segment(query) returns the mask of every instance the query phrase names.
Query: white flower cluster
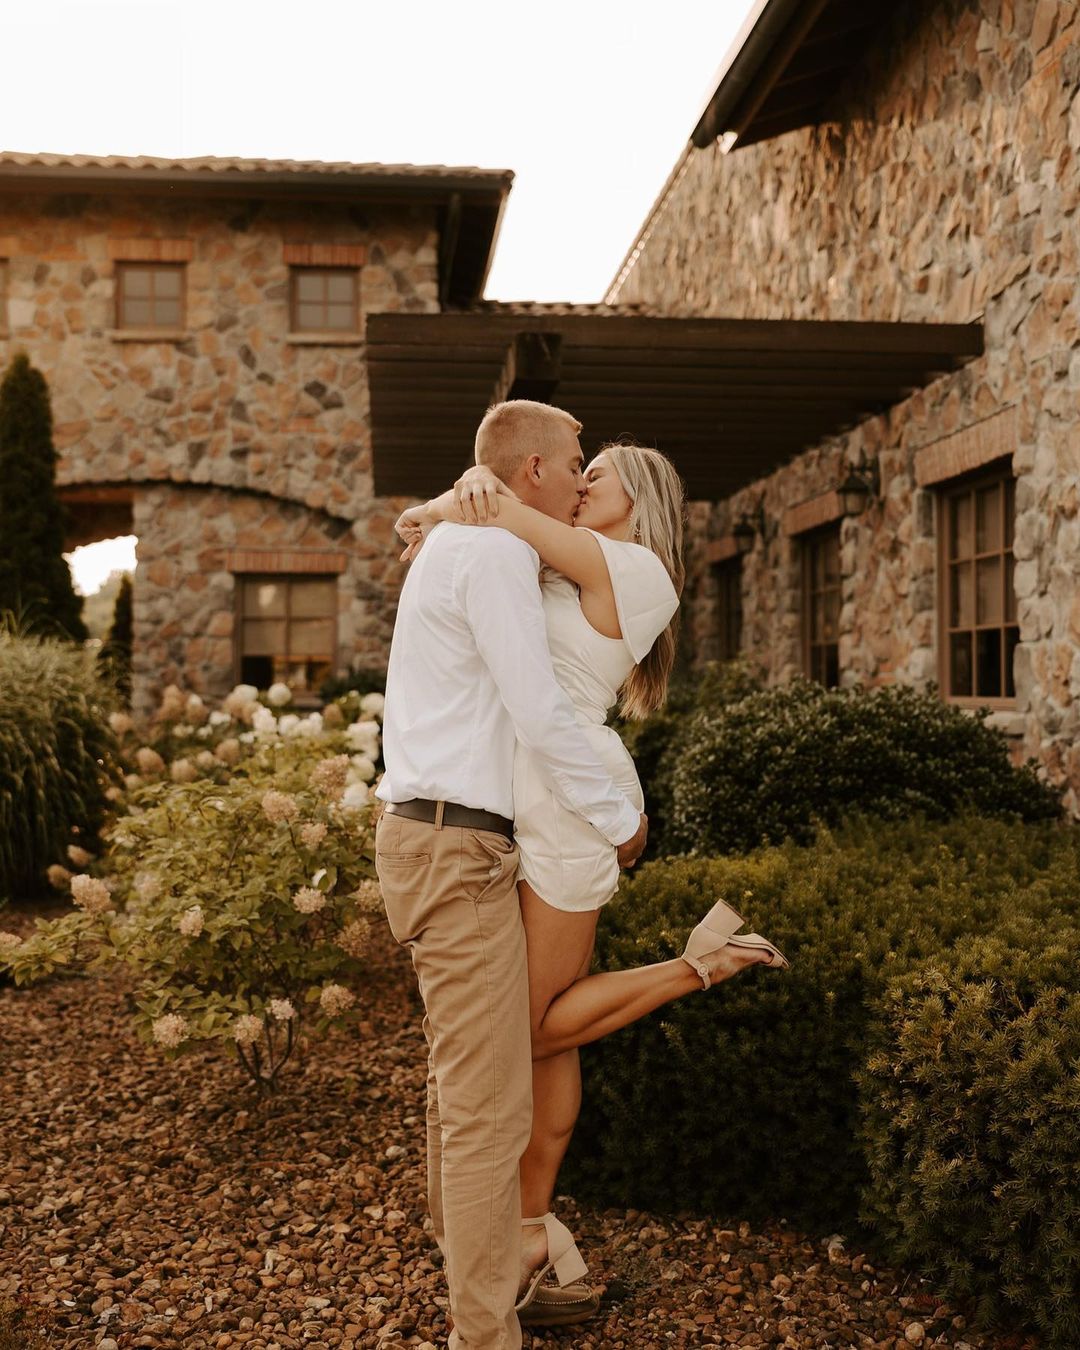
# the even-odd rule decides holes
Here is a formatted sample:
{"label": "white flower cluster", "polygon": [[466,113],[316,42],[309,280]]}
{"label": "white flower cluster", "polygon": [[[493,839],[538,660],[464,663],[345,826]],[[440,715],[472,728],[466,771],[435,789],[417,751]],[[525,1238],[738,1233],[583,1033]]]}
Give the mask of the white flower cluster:
{"label": "white flower cluster", "polygon": [[302,826],[300,833],[302,843],[309,848],[315,848],[325,839],[327,832],[327,825],[323,822],[310,822]]}
{"label": "white flower cluster", "polygon": [[70,861],[78,867],[86,867],[92,860],[92,854],[78,845],[72,844],[67,847],[67,854]]}
{"label": "white flower cluster", "polygon": [[237,1018],[233,1026],[233,1037],[238,1045],[250,1045],[260,1039],[264,1026],[262,1019],[253,1014],[244,1014]]}
{"label": "white flower cluster", "polygon": [[292,897],[294,907],[303,914],[311,914],[322,910],[326,904],[326,895],[314,887],[306,886],[299,889]]}
{"label": "white flower cluster", "polygon": [[152,1024],[152,1035],[155,1042],[167,1048],[175,1048],[187,1037],[188,1031],[187,1019],[178,1014],[166,1014],[156,1019]]}
{"label": "white flower cluster", "polygon": [[289,686],[283,682],[274,682],[267,691],[267,700],[273,707],[284,707],[292,701],[292,692]]}
{"label": "white flower cluster", "polygon": [[281,823],[294,820],[299,814],[299,806],[294,797],[288,794],[271,789],[265,793],[261,800],[262,809],[269,820],[273,823]]}
{"label": "white flower cluster", "polygon": [[200,905],[195,904],[184,911],[177,921],[177,928],[182,935],[189,937],[198,937],[202,932],[204,925],[204,914]]}
{"label": "white flower cluster", "polygon": [[319,1000],[320,1006],[331,1017],[338,1016],[349,1008],[355,1001],[355,995],[344,986],[336,984],[329,984],[322,989]]}
{"label": "white flower cluster", "polygon": [[89,914],[101,914],[110,910],[112,906],[110,891],[105,882],[85,874],[73,876],[71,883],[71,890],[74,903]]}
{"label": "white flower cluster", "polygon": [[5,955],[10,955],[15,949],[21,945],[22,939],[16,934],[9,931],[0,931],[0,959],[3,959]]}
{"label": "white flower cluster", "polygon": [[296,1010],[290,999],[274,997],[269,1000],[268,1009],[271,1017],[279,1021],[289,1021],[297,1016]]}

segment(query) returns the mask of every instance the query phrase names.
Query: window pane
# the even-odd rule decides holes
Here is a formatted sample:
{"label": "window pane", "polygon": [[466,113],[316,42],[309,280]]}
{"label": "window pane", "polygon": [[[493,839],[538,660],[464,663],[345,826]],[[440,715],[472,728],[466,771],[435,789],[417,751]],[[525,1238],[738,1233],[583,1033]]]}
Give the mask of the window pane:
{"label": "window pane", "polygon": [[1005,631],[1005,691],[1006,697],[1014,698],[1016,694],[1014,674],[1014,654],[1019,642],[1019,633],[1017,627],[1007,627]]}
{"label": "window pane", "polygon": [[162,268],[155,271],[154,276],[154,287],[157,297],[179,298],[181,291],[181,268],[177,267]]}
{"label": "window pane", "polygon": [[810,620],[810,637],[812,642],[818,643],[823,640],[825,621],[825,602],[824,593],[818,592],[812,597]]}
{"label": "window pane", "polygon": [[826,593],[825,600],[825,618],[822,636],[828,642],[835,643],[838,638],[840,599],[840,592],[834,589]]}
{"label": "window pane", "polygon": [[836,587],[840,585],[839,541],[839,534],[837,530],[826,536],[824,541],[825,585]]}
{"label": "window pane", "polygon": [[1012,549],[1013,539],[1015,511],[1015,479],[1010,477],[1005,480],[1005,537],[1004,544],[1007,549]]}
{"label": "window pane", "polygon": [[949,626],[953,628],[964,628],[972,626],[974,622],[974,612],[972,574],[971,565],[966,563],[950,566],[950,589]]}
{"label": "window pane", "polygon": [[329,660],[333,647],[333,621],[329,619],[307,619],[290,623],[290,657],[319,657]]}
{"label": "window pane", "polygon": [[244,655],[265,655],[270,656],[286,652],[286,625],[284,619],[246,619],[243,626],[242,651]]}
{"label": "window pane", "polygon": [[956,558],[971,556],[972,548],[972,500],[970,494],[965,493],[949,499],[949,557]]}
{"label": "window pane", "polygon": [[824,682],[828,688],[834,688],[838,685],[839,681],[838,644],[829,644],[824,648],[825,654],[825,677]]}
{"label": "window pane", "polygon": [[317,579],[319,580],[297,580],[292,583],[290,613],[293,618],[307,618],[332,616],[336,614],[336,580]]}
{"label": "window pane", "polygon": [[274,665],[271,657],[258,655],[244,655],[241,660],[240,673],[241,681],[252,685],[259,689],[267,689],[274,681]]}
{"label": "window pane", "polygon": [[354,311],[352,305],[331,304],[326,307],[326,316],[325,325],[328,330],[337,331],[351,331],[355,325]]}
{"label": "window pane", "polygon": [[999,556],[979,560],[976,564],[977,620],[978,624],[997,623],[1003,622],[1002,603],[1002,560]]}
{"label": "window pane", "polygon": [[181,322],[181,309],[179,299],[155,299],[153,310],[153,321],[155,326],[178,328]]}
{"label": "window pane", "polygon": [[295,274],[295,293],[297,300],[321,302],[324,296],[324,278],[322,274],[310,271],[299,271]]}
{"label": "window pane", "polygon": [[954,696],[970,696],[972,691],[971,633],[957,633],[951,635],[949,643],[950,682],[949,693]]}
{"label": "window pane", "polygon": [[286,583],[261,580],[245,580],[243,602],[245,615],[265,617],[274,616],[284,616],[286,612]]}
{"label": "window pane", "polygon": [[122,292],[127,297],[149,297],[151,292],[150,273],[148,268],[132,268],[124,267],[120,274]]}
{"label": "window pane", "polygon": [[994,484],[978,491],[976,495],[976,552],[983,553],[1000,550],[1002,546],[1001,515],[1002,507],[1001,484]]}
{"label": "window pane", "polygon": [[151,303],[149,299],[138,299],[124,298],[121,309],[121,326],[128,327],[146,327],[151,325]]}
{"label": "window pane", "polygon": [[351,306],[355,293],[355,274],[351,272],[340,272],[326,275],[326,295],[328,300],[332,302],[346,302]]}
{"label": "window pane", "polygon": [[1000,629],[976,632],[976,696],[998,697],[1002,696],[1002,671],[1001,667],[1002,649],[1002,633]]}
{"label": "window pane", "polygon": [[323,306],[318,304],[303,303],[297,305],[296,317],[297,329],[302,330],[318,331],[322,329],[324,320],[324,313]]}

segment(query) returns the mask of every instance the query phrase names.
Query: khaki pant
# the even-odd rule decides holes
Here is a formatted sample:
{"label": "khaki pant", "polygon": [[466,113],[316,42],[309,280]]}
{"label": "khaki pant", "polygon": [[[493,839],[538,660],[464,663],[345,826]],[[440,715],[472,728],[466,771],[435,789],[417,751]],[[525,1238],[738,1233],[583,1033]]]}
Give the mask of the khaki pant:
{"label": "khaki pant", "polygon": [[516,888],[517,849],[496,832],[433,825],[383,813],[376,830],[376,864],[390,926],[396,940],[409,948],[425,1008],[424,1028],[429,1048],[428,1101],[428,1196],[437,1241],[443,1253],[455,1326],[448,1344],[458,1350],[516,1350],[522,1341],[514,1306],[519,1280],[521,1236],[518,1166],[531,1134],[531,1059],[526,950]]}

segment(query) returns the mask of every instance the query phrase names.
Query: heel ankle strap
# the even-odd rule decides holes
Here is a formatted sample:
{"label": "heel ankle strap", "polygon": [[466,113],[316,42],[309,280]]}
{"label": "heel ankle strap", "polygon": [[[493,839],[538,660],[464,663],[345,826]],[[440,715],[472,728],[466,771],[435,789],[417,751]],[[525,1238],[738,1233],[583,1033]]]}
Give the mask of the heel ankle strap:
{"label": "heel ankle strap", "polygon": [[703,987],[706,990],[710,989],[712,984],[711,975],[708,967],[703,963],[683,954],[681,958],[684,961],[692,968],[702,981]]}

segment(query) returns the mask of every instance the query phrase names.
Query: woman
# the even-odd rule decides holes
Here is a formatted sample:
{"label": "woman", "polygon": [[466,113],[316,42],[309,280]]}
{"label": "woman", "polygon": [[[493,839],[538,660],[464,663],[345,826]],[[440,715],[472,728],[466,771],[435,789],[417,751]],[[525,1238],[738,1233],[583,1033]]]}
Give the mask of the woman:
{"label": "woman", "polygon": [[[581,1108],[579,1048],[698,988],[707,988],[752,964],[788,965],[782,953],[758,934],[734,935],[744,920],[721,900],[692,932],[681,958],[629,970],[589,975],[598,914],[619,886],[616,851],[587,821],[558,802],[527,749],[519,745],[515,763],[514,792],[520,902],[527,941],[533,1052],[534,1116],[532,1138],[521,1162],[522,1214],[542,1216],[523,1220],[524,1291],[518,1309],[526,1307],[551,1268],[562,1286],[587,1273],[571,1234],[549,1212],[557,1175]],[[681,558],[683,499],[682,483],[669,461],[655,450],[633,445],[606,445],[584,472],[587,489],[571,526],[525,506],[486,466],[471,467],[451,491],[400,516],[396,527],[406,546],[403,559],[414,557],[425,532],[440,520],[506,528],[530,544],[546,565],[541,575],[547,633],[556,677],[572,701],[589,740],[613,780],[641,810],[643,798],[633,761],[605,717],[621,696],[622,714],[640,719],[663,705],[675,653],[676,618],[684,576]]]}

